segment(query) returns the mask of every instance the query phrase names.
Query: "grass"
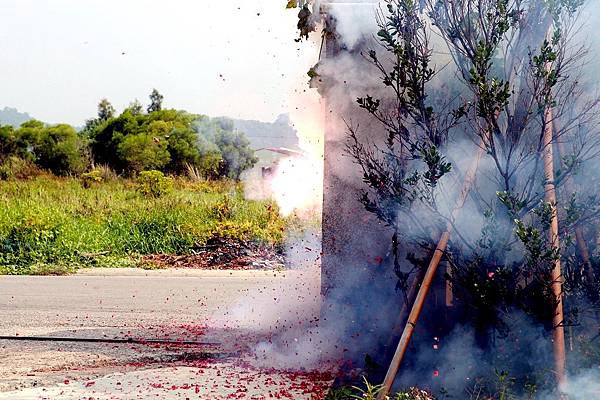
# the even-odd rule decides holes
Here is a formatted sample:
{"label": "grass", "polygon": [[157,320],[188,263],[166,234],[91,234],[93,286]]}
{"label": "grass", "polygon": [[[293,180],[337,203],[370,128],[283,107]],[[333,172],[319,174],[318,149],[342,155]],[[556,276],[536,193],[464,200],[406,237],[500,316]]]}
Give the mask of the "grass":
{"label": "grass", "polygon": [[216,236],[276,245],[282,242],[287,221],[279,216],[276,205],[270,202],[244,200],[241,185],[230,182],[197,183],[176,179],[172,193],[158,198],[145,197],[137,191],[135,182],[121,179],[96,184],[85,189],[80,179],[42,176],[30,180],[16,181],[0,181],[0,274],[41,274],[66,273],[83,266],[106,266],[115,267],[136,265],[139,256],[149,254],[186,254]]}

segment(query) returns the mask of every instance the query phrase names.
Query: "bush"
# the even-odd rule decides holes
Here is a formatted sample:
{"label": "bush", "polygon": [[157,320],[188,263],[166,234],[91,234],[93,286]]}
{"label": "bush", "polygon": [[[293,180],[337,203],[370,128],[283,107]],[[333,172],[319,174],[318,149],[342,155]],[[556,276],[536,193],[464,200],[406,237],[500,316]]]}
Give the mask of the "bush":
{"label": "bush", "polygon": [[21,180],[28,179],[39,176],[42,172],[33,162],[14,156],[7,158],[0,166],[0,180],[7,180],[12,179]]}
{"label": "bush", "polygon": [[90,188],[96,184],[100,183],[103,181],[102,172],[99,170],[95,169],[87,173],[82,174],[81,177],[84,188]]}
{"label": "bush", "polygon": [[73,173],[77,174],[83,171],[86,166],[86,161],[83,154],[84,147],[74,128],[65,124],[62,124],[41,129],[38,143],[34,148],[34,152],[37,158],[36,163],[42,167],[48,169],[57,175],[65,175]]}
{"label": "bush", "polygon": [[124,164],[128,172],[134,173],[146,170],[152,170],[163,169],[170,160],[170,155],[167,149],[167,143],[159,137],[155,137],[145,133],[127,135],[118,146],[118,154]]}
{"label": "bush", "polygon": [[101,177],[103,182],[108,182],[117,179],[117,175],[115,171],[105,164],[100,164],[102,165],[97,165],[93,170],[98,171]]}
{"label": "bush", "polygon": [[137,180],[138,187],[137,188],[140,193],[147,197],[158,198],[171,192],[173,188],[173,181],[171,177],[166,177],[162,172],[155,170],[141,172]]}

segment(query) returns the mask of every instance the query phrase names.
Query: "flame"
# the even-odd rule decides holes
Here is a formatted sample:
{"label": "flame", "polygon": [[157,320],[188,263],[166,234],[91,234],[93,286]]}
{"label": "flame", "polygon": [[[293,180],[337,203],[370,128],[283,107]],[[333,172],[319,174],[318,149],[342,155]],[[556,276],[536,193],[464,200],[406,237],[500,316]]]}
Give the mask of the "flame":
{"label": "flame", "polygon": [[298,136],[299,145],[305,156],[297,156],[287,157],[280,160],[270,184],[271,192],[280,209],[281,214],[285,216],[295,213],[300,216],[308,216],[320,212],[322,205],[323,190],[324,122],[323,108],[320,97],[316,90],[306,90],[295,94],[290,112],[290,118]]}
{"label": "flame", "polygon": [[300,215],[308,215],[320,211],[322,200],[323,176],[323,164],[322,160],[310,155],[304,156],[288,157],[281,160],[278,164],[277,169],[272,179],[270,184],[274,199],[277,203],[282,215],[287,216],[293,213]]}

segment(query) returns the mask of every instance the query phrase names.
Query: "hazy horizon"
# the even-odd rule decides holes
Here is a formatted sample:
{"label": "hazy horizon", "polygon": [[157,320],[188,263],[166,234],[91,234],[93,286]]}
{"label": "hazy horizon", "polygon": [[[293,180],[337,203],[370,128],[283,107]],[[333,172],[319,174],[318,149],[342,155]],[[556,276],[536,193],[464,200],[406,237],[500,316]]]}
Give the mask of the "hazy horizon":
{"label": "hazy horizon", "polygon": [[156,88],[165,96],[164,106],[212,116],[223,116],[272,122],[280,115],[290,112],[289,100],[295,90],[305,90],[308,68],[317,62],[317,45],[313,43],[296,43],[296,10],[286,10],[284,1],[277,2],[262,0],[252,2],[232,1],[201,4],[183,0],[166,3],[157,0],[99,1],[54,0],[50,3],[37,0],[4,0],[0,5],[4,24],[0,31],[0,44],[5,59],[0,68],[3,77],[0,95],[0,107],[12,107],[49,123],[64,122],[79,126],[95,114],[98,101],[107,97],[119,111],[136,98],[146,106],[151,89]]}

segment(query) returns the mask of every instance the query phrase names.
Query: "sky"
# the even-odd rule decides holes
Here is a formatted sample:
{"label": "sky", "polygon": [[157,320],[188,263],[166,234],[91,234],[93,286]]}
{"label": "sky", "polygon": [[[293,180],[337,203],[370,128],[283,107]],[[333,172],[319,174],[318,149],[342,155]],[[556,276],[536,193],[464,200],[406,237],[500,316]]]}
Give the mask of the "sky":
{"label": "sky", "polygon": [[280,114],[288,112],[292,105],[289,101],[294,92],[306,89],[307,70],[318,61],[318,43],[296,43],[296,10],[285,10],[285,0],[219,0],[210,2],[202,0],[0,0],[0,51],[0,107],[14,107],[46,122],[63,122],[79,125],[94,115],[100,98],[108,98],[119,111],[136,98],[146,106],[151,89],[156,88],[165,96],[164,106],[207,115],[272,121]]}

